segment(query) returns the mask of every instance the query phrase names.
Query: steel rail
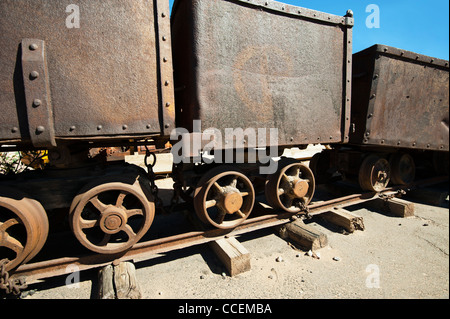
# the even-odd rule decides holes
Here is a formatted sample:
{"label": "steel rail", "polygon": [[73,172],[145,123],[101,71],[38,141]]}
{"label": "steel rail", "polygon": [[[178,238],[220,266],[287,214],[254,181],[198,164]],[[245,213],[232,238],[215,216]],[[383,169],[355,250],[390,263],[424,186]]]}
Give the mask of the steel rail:
{"label": "steel rail", "polygon": [[308,206],[307,212],[293,213],[282,212],[274,215],[272,208],[267,208],[272,213],[265,215],[248,219],[242,224],[232,230],[214,229],[202,231],[196,231],[138,243],[123,255],[102,255],[96,254],[79,257],[68,257],[22,265],[12,274],[11,278],[25,278],[29,285],[43,279],[71,274],[74,270],[81,271],[102,267],[115,262],[130,261],[137,262],[150,259],[160,254],[210,242],[226,237],[231,237],[270,227],[278,226],[291,222],[293,216],[314,216],[332,210],[336,207],[346,207],[370,201],[380,197],[394,196],[402,190],[410,190],[433,185],[448,181],[448,177],[440,177],[421,181],[407,186],[400,186],[388,188],[378,193],[373,192],[356,194],[346,196],[326,201],[313,203]]}

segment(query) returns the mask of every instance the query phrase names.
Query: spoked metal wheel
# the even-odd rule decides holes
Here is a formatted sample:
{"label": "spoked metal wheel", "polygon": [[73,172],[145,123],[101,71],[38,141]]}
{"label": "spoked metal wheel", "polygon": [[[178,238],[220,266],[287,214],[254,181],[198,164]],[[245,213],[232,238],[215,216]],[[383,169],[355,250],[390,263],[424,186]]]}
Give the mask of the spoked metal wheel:
{"label": "spoked metal wheel", "polygon": [[45,211],[40,203],[21,194],[19,196],[15,191],[14,196],[7,195],[1,196],[6,193],[1,192],[0,199],[0,260],[7,259],[9,260],[6,266],[7,271],[14,269],[20,265],[29,261],[36,256],[45,244],[48,234],[49,228],[48,219]]}
{"label": "spoked metal wheel", "polygon": [[232,229],[243,223],[249,216],[253,208],[255,200],[255,192],[252,184],[248,177],[237,171],[222,167],[223,168],[214,169],[206,174],[200,181],[194,195],[194,204],[195,210],[200,220],[205,223],[220,229]]}
{"label": "spoked metal wheel", "polygon": [[404,153],[396,153],[391,156],[390,161],[391,171],[391,178],[392,182],[396,185],[407,185],[413,182],[415,178],[416,167],[415,166],[414,160],[410,154]]}
{"label": "spoked metal wheel", "polygon": [[116,254],[126,252],[146,234],[150,227],[153,221],[155,213],[155,207],[150,195],[145,193],[138,180],[136,180],[133,185],[125,182],[114,182],[104,183],[92,188],[85,192],[80,193],[73,201],[70,211],[70,223],[73,233],[82,245],[94,252],[102,254]]}
{"label": "spoked metal wheel", "polygon": [[276,173],[268,177],[268,179],[265,190],[266,198],[268,202],[272,207],[285,210],[285,211],[294,213],[299,212],[302,208],[310,203],[313,197],[315,190],[315,181],[313,173],[308,167],[300,163],[292,163],[283,167]]}
{"label": "spoked metal wheel", "polygon": [[391,169],[389,163],[386,159],[380,157],[372,154],[365,158],[362,163],[360,167],[359,174],[359,183],[360,187],[364,190],[375,192],[379,192],[386,188],[390,180],[391,174]]}

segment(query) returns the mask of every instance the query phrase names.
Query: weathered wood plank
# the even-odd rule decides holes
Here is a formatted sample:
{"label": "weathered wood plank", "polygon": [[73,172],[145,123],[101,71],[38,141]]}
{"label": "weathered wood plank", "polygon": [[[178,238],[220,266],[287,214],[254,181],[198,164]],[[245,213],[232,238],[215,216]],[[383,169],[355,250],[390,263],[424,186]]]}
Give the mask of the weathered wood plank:
{"label": "weathered wood plank", "polygon": [[116,297],[113,281],[114,281],[114,272],[113,265],[111,264],[100,269],[98,274],[99,286],[99,290],[98,295],[99,299],[115,299]]}
{"label": "weathered wood plank", "polygon": [[98,297],[101,299],[140,299],[142,296],[137,282],[135,266],[130,262],[119,262],[121,263],[108,265],[100,269],[98,278],[99,280],[99,290]]}
{"label": "weathered wood plank", "polygon": [[235,238],[231,237],[232,238],[224,238],[210,243],[210,246],[224,265],[232,277],[245,272],[251,270],[250,254],[244,246]]}
{"label": "weathered wood plank", "polygon": [[393,198],[387,199],[379,198],[367,203],[367,206],[380,210],[383,212],[391,213],[393,215],[403,218],[410,217],[414,216],[415,212],[415,207],[414,203],[408,201],[403,199],[397,198]]}
{"label": "weathered wood plank", "polygon": [[115,266],[114,267],[114,281],[116,293],[116,299],[141,299],[141,294],[138,283],[136,277],[136,271],[135,267],[132,263],[128,262],[122,262]]}
{"label": "weathered wood plank", "polygon": [[415,207],[414,203],[408,201],[403,199],[397,198],[392,198],[387,201],[390,212],[395,215],[402,218],[411,217],[415,215]]}
{"label": "weathered wood plank", "polygon": [[363,218],[342,208],[336,208],[333,210],[320,215],[324,219],[334,224],[344,228],[348,232],[352,233],[358,230],[364,230],[365,228]]}
{"label": "weathered wood plank", "polygon": [[297,219],[297,220],[282,226],[278,229],[280,237],[284,239],[288,239],[292,241],[303,250],[312,250],[312,251],[328,246],[328,239],[326,235],[317,230],[310,226],[305,224],[301,219]]}

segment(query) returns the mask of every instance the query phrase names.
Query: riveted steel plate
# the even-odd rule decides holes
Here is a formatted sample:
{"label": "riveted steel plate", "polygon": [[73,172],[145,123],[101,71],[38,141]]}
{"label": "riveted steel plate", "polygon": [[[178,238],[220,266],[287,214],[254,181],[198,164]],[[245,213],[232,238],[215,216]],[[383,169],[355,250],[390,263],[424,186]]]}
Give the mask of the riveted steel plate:
{"label": "riveted steel plate", "polygon": [[26,105],[30,138],[33,146],[38,147],[49,148],[56,147],[56,143],[54,129],[53,114],[50,96],[47,64],[45,50],[45,42],[37,39],[24,39],[22,42],[22,65],[25,93],[25,101]]}
{"label": "riveted steel plate", "polygon": [[383,45],[376,45],[354,55],[352,122],[355,126],[355,133],[350,136],[351,143],[411,149],[449,151],[449,65],[447,61]]}
{"label": "riveted steel plate", "polygon": [[[102,138],[112,140],[124,137],[137,137],[166,133],[165,125],[174,126],[174,102],[170,53],[170,25],[168,0],[110,0],[100,1],[80,0],[75,2],[68,0],[0,0],[0,96],[3,108],[0,117],[0,142],[16,141],[20,143],[29,140],[21,63],[22,39],[43,39],[46,44],[46,54],[56,139],[90,140]],[[172,109],[163,107],[169,103]],[[162,68],[163,57],[166,62]]]}
{"label": "riveted steel plate", "polygon": [[226,128],[277,128],[279,132],[278,145],[289,145],[347,142],[350,105],[352,32],[353,18],[336,16],[271,1],[184,0],[175,2],[172,18],[177,107],[177,126],[193,130],[193,120],[201,120],[202,129],[213,127],[224,133]]}

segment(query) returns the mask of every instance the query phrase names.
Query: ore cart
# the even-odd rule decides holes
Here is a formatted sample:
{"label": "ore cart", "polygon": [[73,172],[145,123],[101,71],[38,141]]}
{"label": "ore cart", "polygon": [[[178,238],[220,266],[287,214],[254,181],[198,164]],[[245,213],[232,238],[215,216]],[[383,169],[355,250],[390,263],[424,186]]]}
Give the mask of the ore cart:
{"label": "ore cart", "polygon": [[[281,147],[319,143],[335,143],[348,142],[348,133],[350,118],[352,41],[353,18],[337,16],[266,0],[233,1],[215,0],[187,0],[175,2],[172,20],[176,97],[179,104],[177,110],[177,126],[193,130],[193,120],[201,120],[202,129],[215,128],[224,134],[225,128],[277,128],[279,136],[275,143]],[[223,147],[240,147],[239,140]]]}
{"label": "ore cart", "polygon": [[353,65],[354,73],[352,115],[352,121],[355,125],[355,133],[351,134],[350,142],[356,144],[373,145],[396,148],[441,151],[449,152],[449,66],[448,61],[438,59],[395,48],[382,45],[376,45],[354,55]]}
{"label": "ore cart", "polygon": [[[378,190],[388,185],[390,180],[393,184],[408,184],[414,181],[417,166],[423,167],[426,161],[430,162],[438,174],[448,175],[449,129],[449,65],[447,61],[383,45],[376,45],[354,55],[353,60],[353,80],[351,121],[353,130],[350,135],[350,144],[358,149],[352,153],[341,154],[341,170],[357,176],[363,189]],[[359,171],[352,171],[350,167],[359,167]],[[363,159],[362,163],[358,166],[359,159]]]}
{"label": "ore cart", "polygon": [[[245,153],[256,147],[276,146],[280,152],[287,147],[324,143],[347,143],[349,139],[351,92],[352,38],[353,19],[351,10],[342,17],[272,1],[262,0],[185,0],[175,2],[172,15],[172,31],[177,108],[176,119],[177,127],[186,128],[185,143],[191,151],[188,155],[196,157],[205,145],[212,147],[215,155],[222,150],[241,150]],[[203,176],[199,182],[179,181],[194,188],[194,203],[200,219],[218,228],[232,228],[247,218],[253,207],[255,193],[252,184],[255,180],[253,173],[245,170],[250,167],[233,165],[201,170],[195,167]],[[314,177],[309,168],[299,163],[279,162],[278,171],[269,175],[265,191],[267,199],[275,207],[292,212],[298,211],[311,200],[314,189]],[[210,128],[217,133],[214,137],[194,146],[199,134]],[[270,129],[279,130],[275,139],[270,133]],[[247,163],[250,156],[244,154],[242,162]],[[258,136],[251,138],[249,132],[258,132]],[[237,134],[227,135],[227,129],[233,130]],[[259,129],[266,129],[266,135],[261,135]],[[200,126],[193,121],[202,121]],[[192,169],[187,164],[183,169]]]}
{"label": "ore cart", "polygon": [[155,211],[148,173],[138,167],[121,163],[108,165],[88,156],[91,147],[128,146],[141,139],[164,137],[169,135],[175,121],[169,1],[135,0],[75,1],[33,0],[0,0],[0,94],[1,100],[0,125],[0,139],[1,151],[49,150],[50,166],[43,171],[28,171],[16,177],[0,176],[0,260],[7,259],[6,270],[12,269],[34,257],[46,242],[49,220],[53,230],[59,225],[69,223],[75,236],[83,246],[100,254],[122,253],[136,243],[149,230]]}
{"label": "ore cart", "polygon": [[2,111],[0,115],[0,143],[18,145],[20,149],[29,148],[54,148],[72,142],[105,140],[110,143],[114,140],[124,140],[155,135],[168,135],[174,126],[174,104],[171,55],[169,10],[167,1],[127,1],[116,0],[98,1],[80,0],[75,6],[69,1],[30,0],[2,1],[0,3],[0,44],[2,48],[0,55],[0,95],[2,99]]}

